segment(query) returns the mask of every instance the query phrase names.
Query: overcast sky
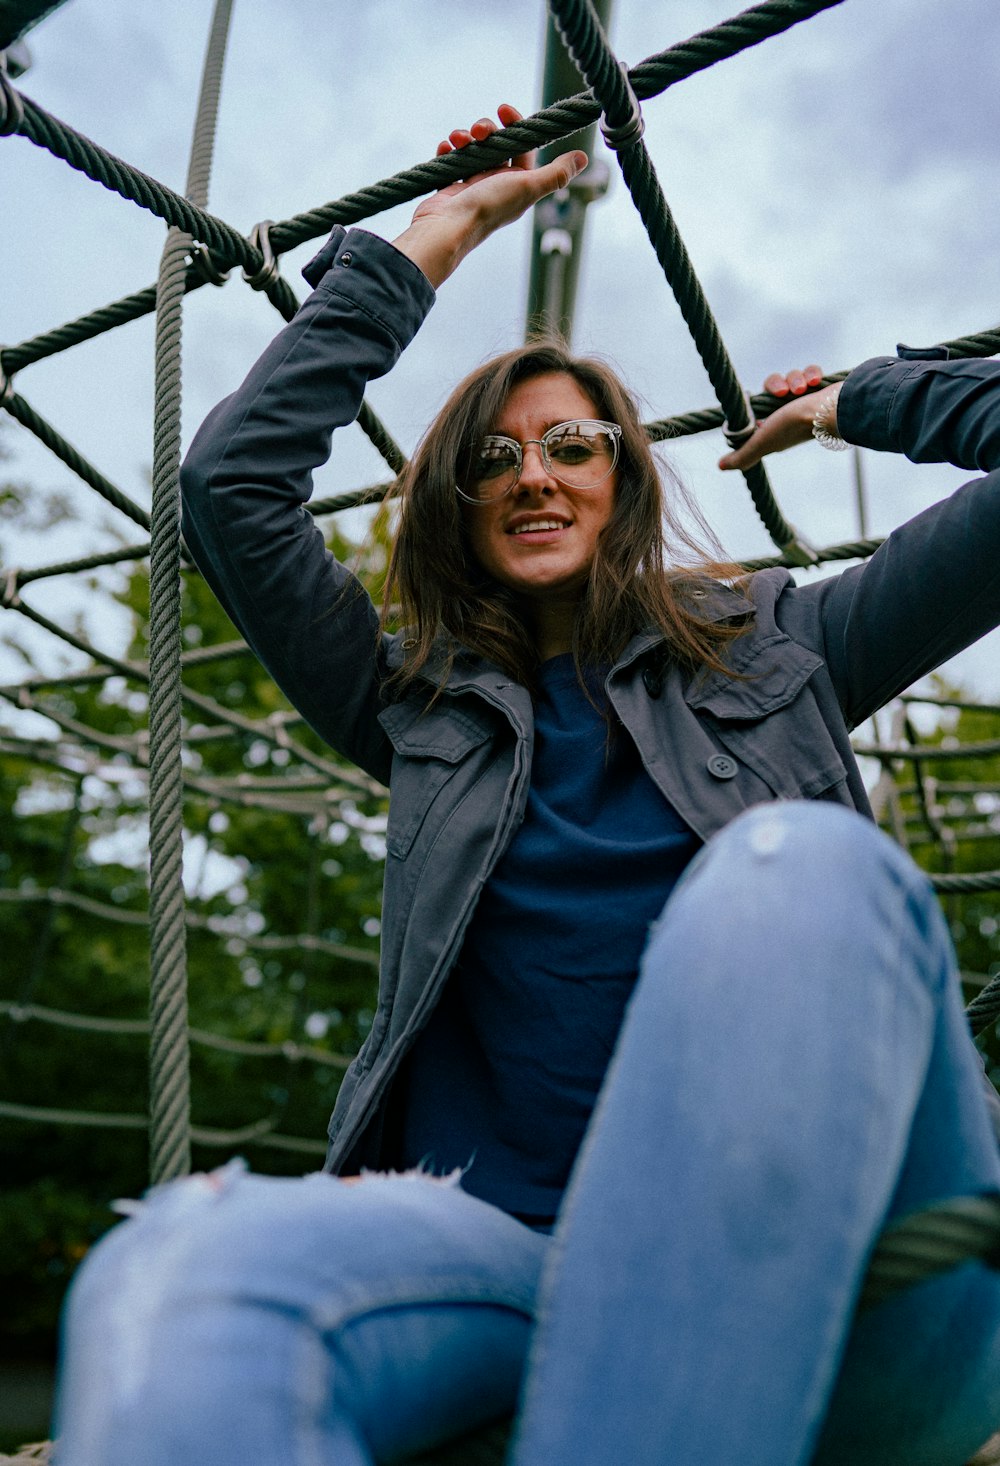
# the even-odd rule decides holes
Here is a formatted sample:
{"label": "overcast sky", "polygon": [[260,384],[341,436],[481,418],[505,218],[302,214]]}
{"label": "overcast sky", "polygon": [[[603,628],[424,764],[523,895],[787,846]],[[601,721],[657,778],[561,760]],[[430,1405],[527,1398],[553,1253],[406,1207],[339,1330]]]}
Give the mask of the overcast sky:
{"label": "overcast sky", "polygon": [[[996,200],[1000,191],[1000,11],[995,0],[850,0],[644,104],[647,143],[739,374],[755,390],[767,372],[815,359],[833,370],[894,350],[897,340],[924,345],[997,322]],[[533,111],[540,98],[544,9],[539,0],[508,0],[502,5],[442,0],[236,0],[210,199],[212,210],[245,231],[261,218],[284,219],[431,156],[438,138],[506,100]],[[211,0],[71,0],[31,34],[34,65],[18,84],[43,107],[169,185],[182,189]],[[0,139],[0,339],[12,344],[153,282],[165,226],[21,138]],[[712,391],[612,159],[612,191],[590,214],[573,344],[612,358],[656,417],[711,404]],[[372,402],[408,451],[459,375],[522,333],[530,235],[526,220],[486,244],[444,288],[428,322],[391,377],[372,387]],[[152,404],[152,317],[24,370],[17,390],[130,495],[148,505]],[[201,289],[185,306],[184,442],[213,403],[236,385],[279,323],[266,299],[244,287],[237,273],[224,290]],[[137,535],[6,417],[0,435],[10,455],[3,475],[68,494],[72,515],[42,536],[0,536],[8,557],[28,566],[111,546],[110,524]],[[773,463],[773,480],[785,514],[819,545],[857,534],[850,459],[807,446]],[[722,441],[716,433],[675,447],[671,455],[731,554],[767,554],[770,547],[739,478],[715,470]],[[611,34],[619,55],[632,64],[733,13],[720,0],[614,0]],[[883,533],[963,481],[960,472],[866,454],[872,532]],[[96,643],[120,651],[121,626],[83,584],[56,580],[31,587],[25,599],[56,617],[81,612]],[[382,477],[381,464],[358,430],[346,430],[318,490],[333,493]],[[1000,699],[1000,643],[995,636],[952,669],[983,696]],[[317,244],[283,257],[283,273],[304,296],[300,269]],[[407,223],[409,208],[376,217],[370,227],[391,238]],[[0,637],[25,634],[22,619],[0,611]],[[20,662],[0,647],[0,677],[19,676]],[[38,654],[61,666],[64,653],[35,641]]]}

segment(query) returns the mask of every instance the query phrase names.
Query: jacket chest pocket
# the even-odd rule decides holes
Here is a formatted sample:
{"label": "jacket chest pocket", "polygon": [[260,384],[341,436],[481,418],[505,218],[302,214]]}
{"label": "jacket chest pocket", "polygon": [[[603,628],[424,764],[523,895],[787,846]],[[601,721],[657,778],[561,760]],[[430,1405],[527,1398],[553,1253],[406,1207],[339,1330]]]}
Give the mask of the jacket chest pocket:
{"label": "jacket chest pocket", "polygon": [[440,793],[456,775],[472,753],[491,739],[494,729],[487,715],[474,708],[460,710],[449,704],[426,710],[423,702],[412,699],[389,705],[378,718],[394,749],[391,776],[386,844],[389,855],[405,860]]}
{"label": "jacket chest pocket", "polygon": [[823,664],[821,657],[780,632],[755,644],[736,669],[741,674],[738,680],[716,672],[693,682],[685,697],[689,707],[706,716],[706,722],[719,741],[762,780],[778,799],[810,799],[823,796],[848,777],[845,765],[817,702],[806,683]]}

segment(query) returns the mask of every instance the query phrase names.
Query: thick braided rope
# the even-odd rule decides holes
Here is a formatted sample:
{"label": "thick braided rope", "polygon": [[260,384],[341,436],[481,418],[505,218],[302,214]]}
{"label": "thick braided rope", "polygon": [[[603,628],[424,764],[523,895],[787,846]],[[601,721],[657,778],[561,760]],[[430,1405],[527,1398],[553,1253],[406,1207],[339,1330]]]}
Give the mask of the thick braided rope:
{"label": "thick braided rope", "polygon": [[[618,161],[631,195],[718,398],[730,429],[738,432],[751,425],[748,403],[659,182],[653,164],[640,135],[617,151]],[[591,0],[550,0],[550,9],[565,46],[601,104],[610,125],[618,127],[628,118],[632,103],[619,66],[607,42]],[[786,552],[797,537],[781,513],[762,464],[743,472],[758,514],[777,546]]]}
{"label": "thick braided rope", "polygon": [[171,229],[161,263],[157,315],[152,528],[150,567],[150,686],[149,709],[150,757],[149,805],[150,851],[150,1177],[153,1184],[186,1174],[190,1167],[190,1093],[188,1072],[186,966],[182,865],[183,847],[183,775],[181,757],[179,538],[177,491],[180,440],[179,421],[181,318],[180,306],[188,237]]}
{"label": "thick braided rope", "polygon": [[936,1204],[889,1226],[880,1238],[872,1257],[859,1300],[859,1309],[866,1310],[905,1289],[973,1260],[995,1268],[1000,1266],[1000,1197],[993,1196],[955,1198]]}
{"label": "thick braided rope", "polygon": [[86,483],[114,507],[144,529],[149,530],[150,520],[145,511],[112,483],[65,439],[18,394],[12,393],[4,404],[8,412]]}
{"label": "thick braided rope", "polygon": [[[429,161],[273,226],[271,244],[278,254],[328,231],[334,225],[356,222],[523,152],[570,136],[598,120],[602,106],[588,93],[582,93],[540,111],[484,140],[441,158]],[[661,93],[673,84],[757,44],[837,4],[843,0],[768,0],[649,58],[629,72],[638,99],[646,100]]]}
{"label": "thick braided rope", "polygon": [[17,581],[20,586],[39,579],[50,578],[64,574],[84,572],[110,565],[139,560],[146,557],[149,552],[149,544],[123,546],[116,550],[103,552],[69,561],[48,563],[48,565],[17,571]]}
{"label": "thick braided rope", "polygon": [[[156,286],[151,286],[16,345],[4,348],[0,353],[0,368],[9,375],[35,362],[46,358],[152,312],[156,303]],[[202,287],[206,282],[192,267],[187,274],[186,289],[190,291]]]}
{"label": "thick braided rope", "polygon": [[964,894],[988,892],[1000,890],[1000,870],[964,874],[931,874],[929,878],[934,889],[941,894]]}
{"label": "thick braided rope", "polygon": [[203,243],[228,264],[239,264],[252,273],[263,266],[263,255],[238,231],[156,180],[107,151],[47,112],[22,93],[24,116],[18,132],[109,189],[143,207]]}
{"label": "thick braided rope", "polygon": [[966,1013],[973,1035],[977,1036],[1000,1018],[1000,974],[997,974],[967,1006]]}
{"label": "thick braided rope", "polygon": [[[590,95],[582,94],[544,110],[476,145],[419,165],[271,227],[270,238],[275,254],[283,253],[329,230],[334,224],[356,222],[536,146],[571,135],[595,121],[602,108]],[[209,247],[221,264],[240,264],[252,273],[262,267],[263,255],[237,230],[95,144],[19,93],[25,111],[18,132],[88,176],[184,230]],[[646,60],[630,74],[638,97],[647,100],[680,80],[773,36],[843,0],[769,0]]]}
{"label": "thick braided rope", "polygon": [[[638,98],[646,100],[693,74],[777,34],[840,0],[806,4],[784,0],[770,0],[646,60],[629,73]],[[351,223],[452,180],[470,157],[475,168],[499,159],[491,154],[482,159],[474,146],[452,156],[452,162],[437,159],[272,227],[271,244],[277,255],[328,230],[335,222]],[[150,287],[41,335],[0,351],[0,368],[10,374],[31,363],[151,312],[155,307],[156,287]],[[496,136],[511,141],[499,150],[500,158],[545,142],[562,138],[589,125],[600,115],[599,105],[586,93],[544,110]],[[996,344],[969,350],[968,354],[990,354],[1000,348],[1000,333],[982,333],[995,336]],[[205,279],[192,268],[188,271],[187,290],[200,288]],[[724,418],[711,408],[705,427],[719,426]],[[977,342],[984,337],[962,338]]]}
{"label": "thick braided rope", "polygon": [[[190,1095],[184,893],[182,881],[183,815],[179,481],[181,425],[181,318],[191,236],[172,227],[164,249],[157,286],[153,478],[150,563],[150,681],[149,710],[150,764],[150,1174],[153,1185],[187,1173],[190,1168]],[[185,193],[198,205],[206,204],[216,121],[232,0],[216,0],[204,67]]]}
{"label": "thick braided rope", "polygon": [[[623,150],[619,157],[623,175],[701,358],[730,428],[736,432],[750,425],[747,401],[711,310],[660,186],[650,156],[641,142]],[[742,471],[757,513],[775,544],[787,553],[797,536],[782,514],[762,463]]]}

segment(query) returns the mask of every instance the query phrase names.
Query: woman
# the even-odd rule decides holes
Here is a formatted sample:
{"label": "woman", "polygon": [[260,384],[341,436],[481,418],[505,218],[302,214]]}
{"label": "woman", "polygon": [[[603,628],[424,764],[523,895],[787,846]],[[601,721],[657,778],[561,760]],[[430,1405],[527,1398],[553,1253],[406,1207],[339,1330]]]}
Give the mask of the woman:
{"label": "woman", "polygon": [[[871,825],[847,730],[925,671],[1000,621],[998,475],[989,474],[899,530],[868,564],[800,588],[780,569],[738,583],[720,566],[665,570],[657,479],[630,400],[608,370],[545,346],[512,353],[473,374],[446,406],[405,475],[402,523],[390,573],[408,629],[391,635],[301,508],[335,427],[354,419],[366,382],[392,367],[445,279],[474,245],[572,176],[587,160],[574,152],[539,170],[525,156],[425,201],[395,245],[339,228],[305,273],[316,292],[197,436],[184,471],[185,534],[207,578],[293,703],[335,748],[390,786],[380,999],[370,1036],[345,1079],[331,1126],[328,1170],[359,1182],[253,1179],[236,1166],[163,1189],[104,1243],[75,1290],[61,1403],[62,1463],[396,1461],[513,1410],[521,1388],[515,1466],[962,1461],[1000,1421],[1000,1282],[969,1266],[853,1318],[869,1254],[886,1221],[946,1196],[998,1189],[1000,1167],[985,1078],[963,1020],[947,934],[924,877]],[[737,469],[817,434],[989,470],[1000,461],[1000,375],[994,363],[879,360],[807,400],[815,369],[768,381],[789,400],[720,466]],[[442,153],[495,130],[486,118],[441,145]]]}

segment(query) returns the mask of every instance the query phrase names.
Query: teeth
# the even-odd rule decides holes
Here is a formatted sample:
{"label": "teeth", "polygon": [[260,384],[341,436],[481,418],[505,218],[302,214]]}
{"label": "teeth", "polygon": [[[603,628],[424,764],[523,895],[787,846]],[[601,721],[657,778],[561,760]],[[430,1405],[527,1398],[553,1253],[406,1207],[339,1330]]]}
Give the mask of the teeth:
{"label": "teeth", "polygon": [[564,527],[562,522],[551,519],[543,520],[533,521],[516,526],[512,531],[513,534],[518,534],[553,529],[558,530]]}

